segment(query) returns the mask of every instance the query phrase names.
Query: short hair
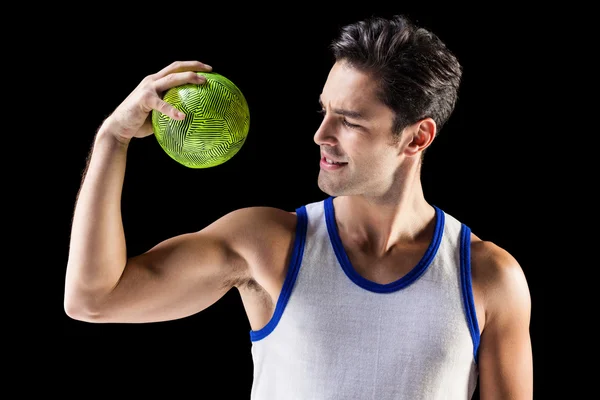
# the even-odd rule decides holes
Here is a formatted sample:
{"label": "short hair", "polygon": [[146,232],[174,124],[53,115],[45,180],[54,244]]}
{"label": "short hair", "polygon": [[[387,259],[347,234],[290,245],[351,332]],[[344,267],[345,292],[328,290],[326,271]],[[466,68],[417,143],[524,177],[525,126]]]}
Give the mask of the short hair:
{"label": "short hair", "polygon": [[395,15],[390,18],[374,16],[342,27],[337,38],[330,45],[335,61],[346,61],[352,67],[373,75],[379,82],[378,98],[396,113],[391,132],[397,139],[404,128],[424,118],[430,117],[436,122],[437,132],[441,130],[455,108],[462,74],[462,67],[456,57],[434,33],[413,23],[407,16]]}

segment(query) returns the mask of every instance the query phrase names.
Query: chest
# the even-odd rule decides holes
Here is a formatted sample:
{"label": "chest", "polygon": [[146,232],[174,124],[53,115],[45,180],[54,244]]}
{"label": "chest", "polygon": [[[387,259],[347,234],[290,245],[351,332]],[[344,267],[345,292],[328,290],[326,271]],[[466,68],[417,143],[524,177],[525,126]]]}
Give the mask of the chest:
{"label": "chest", "polygon": [[373,367],[387,364],[391,371],[395,365],[411,365],[416,361],[415,354],[424,360],[435,360],[442,365],[447,361],[455,362],[457,358],[470,362],[473,350],[470,333],[464,317],[461,299],[458,291],[435,280],[431,280],[427,274],[410,285],[392,293],[379,293],[368,291],[352,282],[338,266],[327,263],[305,263],[283,313],[268,343],[285,342],[285,350],[288,357],[294,355],[294,347],[298,344],[298,353],[294,356],[318,359],[328,365],[339,365],[341,360],[355,359],[357,350],[361,352],[360,360],[373,362]]}
{"label": "chest", "polygon": [[344,245],[344,253],[348,260],[351,267],[363,278],[378,284],[387,284],[399,280],[416,267],[420,263],[424,256],[427,249],[427,244],[419,244],[415,245],[406,245],[401,248],[397,248],[385,256],[374,256],[353,246]]}

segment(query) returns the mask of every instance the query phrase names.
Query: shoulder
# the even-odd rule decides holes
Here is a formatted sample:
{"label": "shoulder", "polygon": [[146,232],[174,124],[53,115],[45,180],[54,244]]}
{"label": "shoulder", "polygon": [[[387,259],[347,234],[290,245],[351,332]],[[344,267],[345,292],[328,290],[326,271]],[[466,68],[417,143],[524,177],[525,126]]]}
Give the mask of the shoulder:
{"label": "shoulder", "polygon": [[486,325],[495,320],[500,321],[513,318],[518,319],[529,320],[530,306],[530,293],[528,283],[522,267],[515,257],[505,249],[492,242],[483,240],[472,233],[471,238],[471,268],[473,287],[481,299],[484,308]]}
{"label": "shoulder", "polygon": [[294,232],[297,218],[294,212],[287,211],[279,208],[264,206],[253,206],[234,210],[224,215],[214,222],[205,228],[204,230],[219,231],[221,236],[232,243],[250,242],[259,240],[286,232]]}
{"label": "shoulder", "polygon": [[219,237],[230,251],[245,260],[250,267],[257,265],[269,265],[278,255],[279,249],[288,247],[289,243],[293,242],[295,234],[297,220],[296,213],[274,207],[260,206],[254,206],[237,209],[226,214],[205,228],[203,232]]}

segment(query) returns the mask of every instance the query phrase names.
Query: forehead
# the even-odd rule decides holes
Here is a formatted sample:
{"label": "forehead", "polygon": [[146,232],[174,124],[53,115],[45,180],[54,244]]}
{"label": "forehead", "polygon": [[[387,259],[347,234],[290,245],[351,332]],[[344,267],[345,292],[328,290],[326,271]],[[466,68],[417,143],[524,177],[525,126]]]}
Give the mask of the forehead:
{"label": "forehead", "polygon": [[352,67],[342,61],[334,64],[330,71],[326,82],[324,86],[321,98],[324,103],[330,103],[332,107],[349,108],[355,109],[359,108],[362,110],[367,111],[378,106],[385,106],[378,99],[376,94],[377,90],[376,81],[368,74]]}

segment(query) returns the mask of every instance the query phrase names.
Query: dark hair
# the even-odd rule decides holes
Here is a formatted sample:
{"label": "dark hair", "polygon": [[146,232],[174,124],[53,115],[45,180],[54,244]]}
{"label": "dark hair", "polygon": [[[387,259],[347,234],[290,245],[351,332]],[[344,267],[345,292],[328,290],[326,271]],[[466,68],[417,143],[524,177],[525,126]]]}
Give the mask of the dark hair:
{"label": "dark hair", "polygon": [[435,121],[439,132],[450,116],[456,104],[462,72],[462,68],[455,56],[436,35],[424,28],[416,26],[406,16],[396,15],[388,19],[381,17],[373,17],[342,27],[339,36],[330,44],[336,61],[345,61],[352,67],[374,75],[380,82],[379,99],[396,113],[392,133],[398,138],[404,128],[428,116]]}

